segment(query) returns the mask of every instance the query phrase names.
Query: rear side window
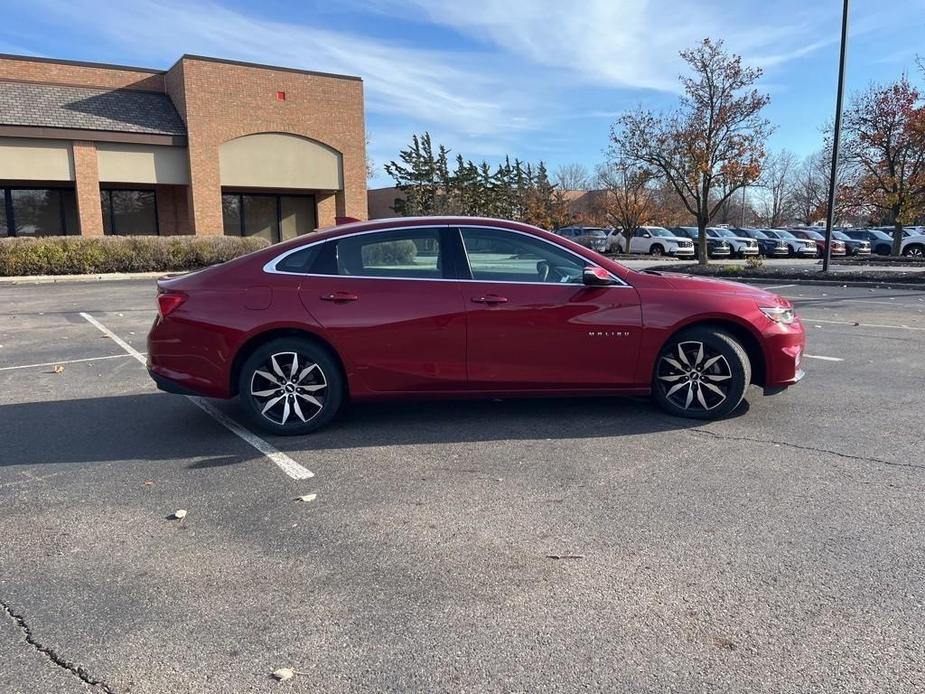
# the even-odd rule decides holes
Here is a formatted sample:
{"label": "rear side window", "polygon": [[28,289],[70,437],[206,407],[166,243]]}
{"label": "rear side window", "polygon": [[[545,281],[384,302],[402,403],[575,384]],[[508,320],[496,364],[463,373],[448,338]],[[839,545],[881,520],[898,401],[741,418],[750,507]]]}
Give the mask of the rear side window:
{"label": "rear side window", "polygon": [[442,250],[440,242],[440,232],[438,228],[419,228],[415,229],[401,229],[351,236],[336,240],[336,274],[346,276],[421,279],[442,279]]}
{"label": "rear side window", "polygon": [[276,271],[292,273],[305,273],[317,255],[320,247],[318,246],[311,246],[289,254],[281,260],[276,263],[275,267]]}

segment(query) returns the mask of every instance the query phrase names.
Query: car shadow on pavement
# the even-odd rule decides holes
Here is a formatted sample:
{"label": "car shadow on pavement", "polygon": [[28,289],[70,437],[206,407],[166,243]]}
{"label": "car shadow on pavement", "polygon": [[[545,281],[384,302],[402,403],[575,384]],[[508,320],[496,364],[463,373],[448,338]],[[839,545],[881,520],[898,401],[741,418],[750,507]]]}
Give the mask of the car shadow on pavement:
{"label": "car shadow on pavement", "polygon": [[[646,398],[590,397],[586,398],[544,398],[489,400],[411,401],[354,404],[346,407],[327,428],[304,437],[273,437],[274,444],[282,450],[359,448],[392,445],[485,442],[496,441],[616,437],[653,434],[687,429],[703,425],[704,421],[672,417],[663,413]],[[732,416],[737,417],[748,411],[746,400]]]}
{"label": "car shadow on pavement", "polygon": [[138,394],[0,405],[0,418],[3,433],[0,437],[0,466],[52,464],[59,463],[93,463],[115,461],[160,461],[197,459],[191,468],[208,468],[241,463],[253,458],[252,449],[234,436],[184,398],[167,396],[159,393]]}

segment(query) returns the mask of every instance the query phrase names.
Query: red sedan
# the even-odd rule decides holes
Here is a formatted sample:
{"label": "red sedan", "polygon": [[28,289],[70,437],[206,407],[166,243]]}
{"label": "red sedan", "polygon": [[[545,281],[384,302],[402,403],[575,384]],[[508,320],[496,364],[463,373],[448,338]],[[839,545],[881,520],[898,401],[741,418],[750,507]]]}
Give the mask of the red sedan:
{"label": "red sedan", "polygon": [[800,380],[804,331],[790,304],[780,296],[736,283],[671,274],[633,271],[567,239],[527,225],[495,219],[452,218],[409,218],[350,223],[283,243],[205,270],[158,281],[158,316],[148,336],[148,368],[159,389],[226,399],[237,396],[251,421],[274,434],[303,434],[329,423],[346,399],[563,395],[651,395],[670,414],[703,419],[723,417],[737,408],[751,382],[775,393]]}

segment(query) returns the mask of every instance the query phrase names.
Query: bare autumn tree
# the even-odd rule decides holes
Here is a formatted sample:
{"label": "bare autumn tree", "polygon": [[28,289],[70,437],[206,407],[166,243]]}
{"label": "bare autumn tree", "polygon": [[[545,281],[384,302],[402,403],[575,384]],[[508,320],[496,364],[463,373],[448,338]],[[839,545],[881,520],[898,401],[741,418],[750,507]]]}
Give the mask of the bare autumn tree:
{"label": "bare autumn tree", "polygon": [[912,222],[917,214],[925,209],[925,110],[922,106],[919,91],[904,77],[895,83],[884,86],[872,86],[855,97],[844,114],[844,130],[845,136],[844,159],[858,168],[858,179],[851,191],[853,200],[867,205],[887,215],[894,226],[892,254],[898,256],[903,236],[903,225]]}
{"label": "bare autumn tree", "polygon": [[798,167],[798,160],[794,154],[786,150],[781,150],[766,157],[762,167],[762,172],[758,185],[763,194],[760,201],[762,221],[770,227],[775,228],[784,224],[793,215],[793,179]]}
{"label": "bare autumn tree", "polygon": [[586,190],[590,187],[591,177],[587,167],[579,163],[570,163],[559,166],[554,173],[555,182],[559,190],[563,191],[575,191]]}
{"label": "bare autumn tree", "polygon": [[608,220],[616,227],[621,229],[624,240],[624,248],[629,250],[629,241],[638,227],[651,220],[655,213],[655,202],[650,185],[653,177],[649,172],[630,162],[622,160],[602,165],[598,168],[597,178],[598,184],[606,193],[606,212]]}
{"label": "bare autumn tree", "polygon": [[700,263],[708,262],[707,246],[705,229],[728,198],[741,188],[758,180],[765,154],[764,145],[771,130],[770,122],[760,115],[770,98],[753,87],[762,74],[760,69],[741,65],[741,57],[725,52],[722,41],[706,39],[695,48],[681,52],[681,56],[690,67],[692,75],[681,78],[684,94],[677,109],[665,115],[640,108],[621,117],[611,128],[611,157],[632,161],[668,182],[696,221],[699,231]]}

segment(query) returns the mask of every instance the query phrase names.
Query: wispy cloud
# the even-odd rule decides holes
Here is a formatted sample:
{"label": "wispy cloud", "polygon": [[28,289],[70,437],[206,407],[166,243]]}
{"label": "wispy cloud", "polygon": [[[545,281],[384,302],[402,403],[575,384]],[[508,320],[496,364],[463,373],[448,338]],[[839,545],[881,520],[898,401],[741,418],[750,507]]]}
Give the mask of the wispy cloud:
{"label": "wispy cloud", "polygon": [[673,91],[678,88],[677,76],[682,68],[679,52],[708,36],[725,39],[731,49],[742,54],[749,63],[769,68],[805,56],[832,41],[815,39],[814,30],[821,15],[797,9],[792,12],[781,12],[780,3],[774,3],[777,21],[764,21],[761,8],[744,2],[678,2],[674,0],[587,0],[578,4],[556,0],[472,0],[450,3],[439,0],[378,0],[375,5],[380,11],[407,16],[422,12],[428,22],[451,28],[494,49],[531,63],[566,72],[571,80],[613,87]]}
{"label": "wispy cloud", "polygon": [[174,0],[144,0],[128,3],[112,3],[100,0],[37,0],[49,17],[77,28],[90,40],[107,43],[120,50],[165,65],[183,53],[195,53],[363,76],[368,110],[430,124],[439,124],[461,136],[504,136],[506,132],[531,129],[530,117],[517,100],[502,98],[505,93],[515,96],[490,69],[477,69],[486,59],[479,54],[460,55],[402,45],[356,34],[301,24],[279,22],[239,12],[213,3],[191,3]]}

